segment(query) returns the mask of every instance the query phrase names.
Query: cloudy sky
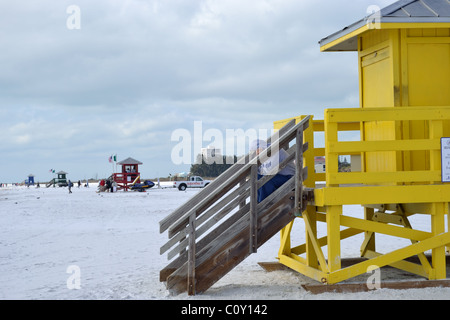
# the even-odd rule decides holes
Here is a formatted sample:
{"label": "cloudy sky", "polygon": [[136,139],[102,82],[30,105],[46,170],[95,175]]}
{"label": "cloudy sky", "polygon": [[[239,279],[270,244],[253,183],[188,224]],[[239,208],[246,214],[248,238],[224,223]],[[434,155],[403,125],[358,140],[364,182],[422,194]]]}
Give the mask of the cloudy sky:
{"label": "cloudy sky", "polygon": [[[271,129],[273,121],[304,114],[311,114],[322,120],[325,107],[358,107],[357,61],[355,53],[320,53],[318,41],[365,16],[369,5],[387,6],[394,0],[167,0],[53,0],[25,1],[0,1],[0,182],[20,182],[32,172],[40,182],[53,178],[48,169],[67,171],[72,180],[109,176],[113,169],[107,158],[116,153],[119,161],[130,156],[143,162],[142,175],[148,178],[161,177],[190,169],[188,164],[176,165],[171,158],[171,151],[179,142],[170,140],[174,131],[184,129],[193,134],[194,121],[201,121],[203,130],[218,129],[225,135],[226,129]],[[78,6],[80,14],[67,8],[72,5]],[[203,141],[204,147],[215,141]]]}

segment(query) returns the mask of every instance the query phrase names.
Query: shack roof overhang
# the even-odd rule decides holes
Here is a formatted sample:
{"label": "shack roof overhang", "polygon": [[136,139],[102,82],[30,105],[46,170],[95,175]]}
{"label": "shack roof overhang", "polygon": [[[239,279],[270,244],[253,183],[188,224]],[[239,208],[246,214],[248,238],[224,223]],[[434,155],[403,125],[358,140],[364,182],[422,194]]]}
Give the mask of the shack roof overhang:
{"label": "shack roof overhang", "polygon": [[358,35],[372,29],[391,29],[395,28],[399,29],[404,28],[420,27],[424,28],[428,27],[433,28],[438,27],[450,27],[450,2],[446,0],[400,0],[383,9],[368,16],[324,38],[319,41],[321,51],[357,51]]}
{"label": "shack roof overhang", "polygon": [[138,165],[143,164],[143,163],[137,160],[130,157],[128,158],[117,163],[117,164],[122,165]]}

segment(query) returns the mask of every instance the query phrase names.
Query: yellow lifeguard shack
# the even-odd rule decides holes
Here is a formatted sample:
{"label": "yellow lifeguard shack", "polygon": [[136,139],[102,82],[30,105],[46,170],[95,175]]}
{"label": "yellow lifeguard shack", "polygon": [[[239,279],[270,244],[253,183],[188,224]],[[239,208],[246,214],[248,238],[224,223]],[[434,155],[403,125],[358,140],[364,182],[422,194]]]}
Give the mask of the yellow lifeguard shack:
{"label": "yellow lifeguard shack", "polygon": [[[161,254],[167,253],[170,263],[160,271],[160,279],[172,293],[188,292],[191,296],[206,290],[281,230],[281,242],[278,257],[280,263],[322,283],[334,284],[383,266],[389,265],[432,280],[446,278],[446,246],[450,245],[448,218],[450,195],[450,79],[450,2],[446,0],[401,0],[321,40],[321,51],[358,51],[360,106],[355,108],[325,109],[324,120],[318,120],[309,115],[277,121],[273,124],[278,131],[268,139],[269,147],[258,155],[250,153],[246,155],[204,189],[160,222],[160,233],[167,232],[169,240],[159,249]],[[258,201],[258,190],[295,159],[295,175],[262,201]],[[286,150],[287,157],[266,176],[258,179],[258,168],[273,151],[277,152],[279,147]],[[341,256],[341,241],[356,241],[361,241],[360,259],[354,259],[348,266]],[[429,225],[419,230],[411,217],[418,214],[429,216]],[[339,159],[351,157],[353,172],[340,171]],[[381,235],[391,237],[399,246],[384,248],[378,240]],[[325,157],[325,172],[315,172],[315,157]],[[315,132],[324,132],[324,147],[315,146]],[[305,243],[298,244],[298,232],[306,232]],[[357,205],[361,212],[346,212],[349,205]],[[318,229],[318,223],[325,223],[326,227]],[[347,131],[353,131],[350,139]]]}
{"label": "yellow lifeguard shack", "polygon": [[[305,187],[313,188],[314,199],[310,199],[302,216],[287,225],[281,232],[281,244],[278,258],[281,263],[301,273],[324,283],[333,284],[367,272],[369,267],[389,265],[431,279],[446,279],[446,247],[450,242],[449,229],[445,222],[445,216],[449,212],[450,190],[448,172],[450,165],[446,156],[446,145],[450,136],[450,2],[446,0],[401,0],[319,41],[321,52],[358,51],[360,108],[325,109],[324,120],[310,119],[310,125],[303,135],[310,148],[304,153],[303,163],[308,169],[308,177],[304,182]],[[364,233],[360,255],[368,259],[343,268],[341,262],[341,240]],[[411,244],[389,252],[376,246],[376,233],[410,240]],[[341,155],[348,155],[360,162],[360,172],[339,172],[338,160]],[[293,224],[305,221],[306,243],[301,245],[291,243]],[[429,230],[414,230],[408,218],[416,214],[427,214],[430,218]],[[313,159],[318,156],[326,156],[326,173],[315,173]],[[345,205],[362,205],[361,217],[345,216]],[[314,132],[324,131],[325,148],[314,148]],[[341,131],[359,131],[359,141],[345,141]],[[327,223],[327,236],[317,238],[317,222]],[[275,129],[280,128],[291,119],[274,122]],[[421,263],[413,263],[404,259],[417,255]],[[424,254],[431,250],[431,260]],[[327,246],[327,255],[321,249]]]}

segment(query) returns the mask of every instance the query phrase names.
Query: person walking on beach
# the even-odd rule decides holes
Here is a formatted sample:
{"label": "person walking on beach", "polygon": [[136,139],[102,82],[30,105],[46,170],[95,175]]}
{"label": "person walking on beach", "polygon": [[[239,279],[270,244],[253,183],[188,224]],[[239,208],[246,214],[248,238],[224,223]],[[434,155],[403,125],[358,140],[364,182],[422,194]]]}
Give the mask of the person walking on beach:
{"label": "person walking on beach", "polygon": [[69,195],[71,193],[72,193],[71,189],[73,185],[70,179],[68,182]]}

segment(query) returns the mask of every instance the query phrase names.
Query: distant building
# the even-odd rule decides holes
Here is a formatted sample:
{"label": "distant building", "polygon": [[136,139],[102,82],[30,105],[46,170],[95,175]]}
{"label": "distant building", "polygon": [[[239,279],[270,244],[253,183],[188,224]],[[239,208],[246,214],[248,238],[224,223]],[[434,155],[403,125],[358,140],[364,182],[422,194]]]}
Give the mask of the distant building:
{"label": "distant building", "polygon": [[325,173],[325,157],[315,157],[315,172],[318,173]]}
{"label": "distant building", "polygon": [[206,148],[202,148],[201,151],[202,156],[206,163],[207,161],[213,159],[220,160],[218,159],[222,160],[222,156],[221,149],[218,149],[213,146],[209,146]]}

